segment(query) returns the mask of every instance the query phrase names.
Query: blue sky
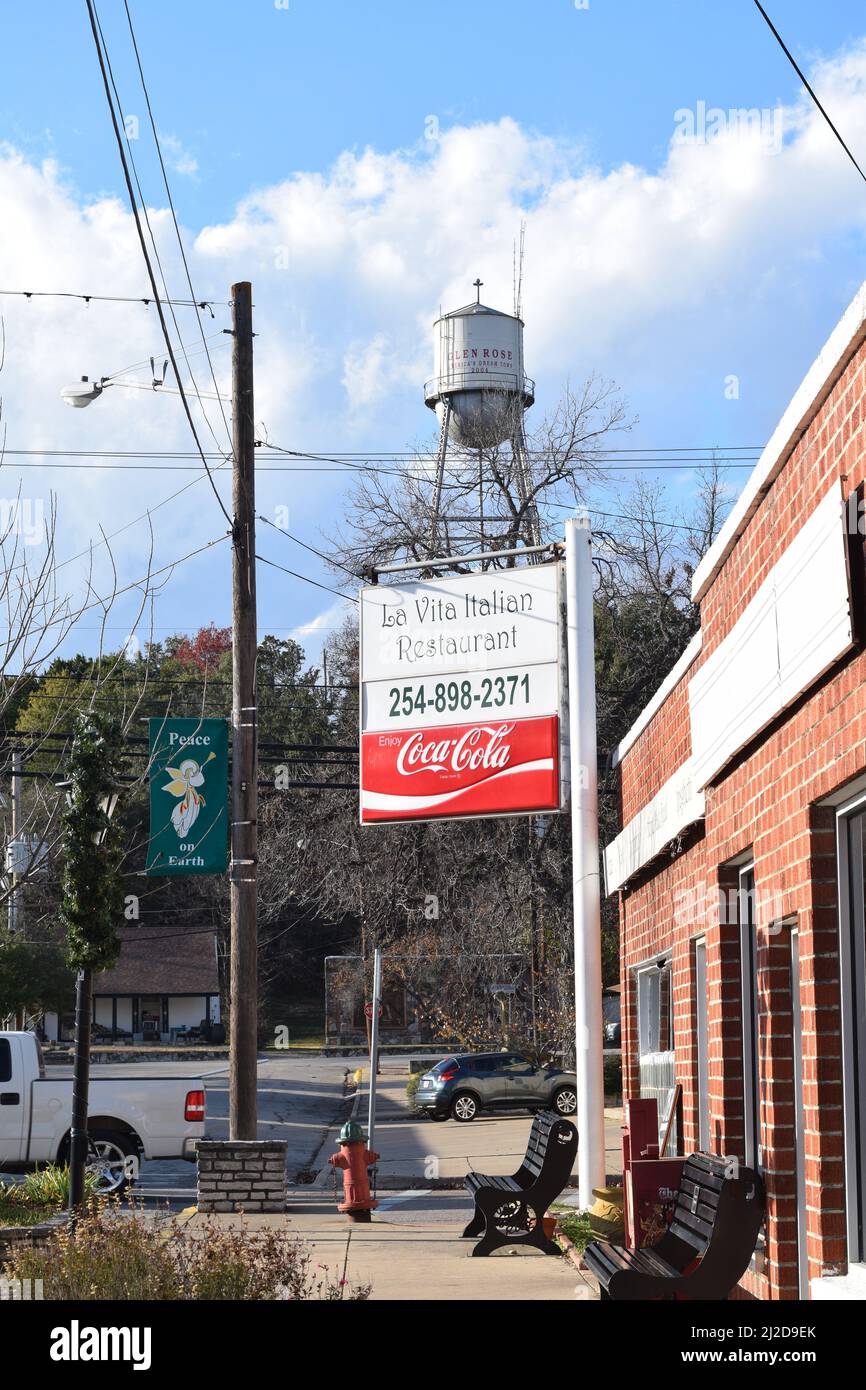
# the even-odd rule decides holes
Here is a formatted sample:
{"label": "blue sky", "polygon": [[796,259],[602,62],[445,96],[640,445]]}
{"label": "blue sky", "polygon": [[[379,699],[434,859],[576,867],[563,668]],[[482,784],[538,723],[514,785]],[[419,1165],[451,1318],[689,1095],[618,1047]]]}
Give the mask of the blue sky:
{"label": "blue sky", "polygon": [[[290,0],[283,10],[270,0],[149,0],[132,6],[154,106],[164,125],[195,153],[202,177],[178,188],[179,208],[191,226],[226,217],[243,194],[298,169],[324,169],[344,150],[370,145],[384,151],[416,143],[429,112],[446,124],[470,124],[510,115],[523,126],[585,145],[590,156],[609,166],[628,160],[652,167],[665,155],[674,110],[704,98],[710,106],[769,106],[792,95],[798,83],[750,0],[591,0],[587,9],[577,10],[572,0],[497,0],[493,5],[437,0],[436,5],[395,0]],[[83,4],[75,0],[45,0],[38,6],[7,6],[3,19],[4,48],[40,59],[8,64],[0,97],[0,127],[6,137],[33,154],[56,154],[85,192],[120,191],[119,174]],[[800,60],[833,52],[863,34],[862,9],[852,0],[777,0],[770,10]],[[121,93],[136,91],[121,0],[102,1],[100,12]]]}
{"label": "blue sky", "polygon": [[[632,445],[762,444],[863,276],[866,188],[812,111],[751,0],[592,0],[584,10],[570,0],[424,5],[386,0],[188,1],[131,7],[198,293],[224,299],[232,279],[252,278],[256,297],[258,404],[271,437],[295,449],[403,449],[430,435],[419,388],[430,371],[430,325],[438,306],[465,302],[479,273],[488,303],[510,307],[512,241],[526,217],[526,361],[539,383],[538,417],[564,386],[595,370],[618,381],[638,419]],[[3,11],[4,82],[0,94],[0,250],[4,287],[137,293],[144,285],[83,3],[48,0]],[[59,405],[58,386],[82,372],[111,372],[160,350],[152,316],[136,308],[4,301],[8,360],[1,382],[7,447],[91,449],[187,447],[178,401],[119,391],[84,413]],[[866,18],[853,0],[775,0],[770,11],[856,151],[866,159]],[[116,530],[193,475],[69,473],[35,467],[19,475],[26,496],[58,495],[58,553],[71,556],[103,527]],[[136,157],[175,294],[182,291],[121,5],[103,0],[100,12],[125,110],[142,119]],[[155,634],[228,618],[228,551],[222,547],[178,571],[159,599]],[[345,486],[339,474],[261,475],[259,501],[266,514],[287,505],[294,530],[317,546],[333,527]],[[783,107],[783,143],[775,149],[732,138],[672,146],[678,110]],[[316,619],[322,631],[339,619],[326,594],[270,570],[260,573],[260,627],[282,635]],[[221,516],[204,485],[153,516],[157,565],[221,534]],[[320,562],[273,534],[260,538],[263,554],[333,584]],[[123,578],[140,574],[150,542],[142,525],[123,533],[115,559]],[[210,326],[222,387],[226,377],[225,307]],[[666,475],[672,494],[686,502],[695,478],[688,470]],[[97,637],[85,618],[70,644],[87,648]],[[111,617],[120,636],[133,611],[125,602]],[[6,458],[6,495],[17,485],[15,456]]]}

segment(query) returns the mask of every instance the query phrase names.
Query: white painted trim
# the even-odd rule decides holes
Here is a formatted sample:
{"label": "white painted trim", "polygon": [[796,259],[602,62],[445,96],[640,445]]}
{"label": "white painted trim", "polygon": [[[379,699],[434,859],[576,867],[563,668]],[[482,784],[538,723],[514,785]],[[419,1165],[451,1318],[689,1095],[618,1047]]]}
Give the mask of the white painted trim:
{"label": "white painted trim", "polygon": [[698,787],[707,785],[722,768],[805,690],[815,683],[852,645],[853,631],[842,491],[838,480],[834,480],[824,498],[815,506],[727,634],[690,681],[688,690],[691,730],[691,753]]}
{"label": "white painted trim", "polygon": [[669,844],[688,826],[703,818],[705,809],[704,792],[695,789],[693,765],[690,759],[680,765],[645,806],[634,816],[604,851],[605,888],[608,896],[616,891]]}
{"label": "white painted trim", "polygon": [[761,500],[783,467],[800,438],[829,394],[850,360],[866,337],[866,283],[864,281],[797,389],[714,542],[695,569],[692,584],[692,600],[698,603],[723,565],[754,514]]}
{"label": "white painted trim", "polygon": [[702,635],[700,629],[693,637],[670,672],[614,751],[613,756],[613,765],[617,766],[647,726],[699,655],[702,643]]}
{"label": "white painted trim", "polygon": [[829,1274],[811,1278],[811,1301],[866,1301],[866,1264],[851,1264],[847,1274]]}

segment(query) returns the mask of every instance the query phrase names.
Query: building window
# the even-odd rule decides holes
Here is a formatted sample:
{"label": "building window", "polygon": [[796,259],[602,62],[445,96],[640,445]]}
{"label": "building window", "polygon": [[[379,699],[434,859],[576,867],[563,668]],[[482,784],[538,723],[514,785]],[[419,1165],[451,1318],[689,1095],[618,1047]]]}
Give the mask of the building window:
{"label": "building window", "polygon": [[697,1072],[696,1080],[697,1110],[697,1126],[698,1148],[704,1152],[710,1150],[709,1066],[709,1039],[708,1014],[706,938],[700,938],[694,942],[695,1033]]}
{"label": "building window", "polygon": [[[675,1060],[673,1034],[672,991],[672,972],[669,958],[662,958],[637,971],[638,1033],[640,1083],[641,1099],[655,1098],[658,1102],[660,1124],[663,1109],[675,1084]],[[668,1153],[678,1153],[679,1141],[678,1127],[674,1128],[670,1139]]]}

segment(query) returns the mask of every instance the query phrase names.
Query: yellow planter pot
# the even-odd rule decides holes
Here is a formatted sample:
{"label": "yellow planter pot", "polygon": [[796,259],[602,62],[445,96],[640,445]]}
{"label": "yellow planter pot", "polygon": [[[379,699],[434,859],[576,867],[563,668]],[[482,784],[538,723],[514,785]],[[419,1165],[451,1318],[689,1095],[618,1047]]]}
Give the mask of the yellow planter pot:
{"label": "yellow planter pot", "polygon": [[623,1207],[624,1195],[622,1187],[599,1187],[591,1189],[596,1200],[589,1212],[590,1228],[598,1238],[620,1243],[624,1238],[624,1214]]}

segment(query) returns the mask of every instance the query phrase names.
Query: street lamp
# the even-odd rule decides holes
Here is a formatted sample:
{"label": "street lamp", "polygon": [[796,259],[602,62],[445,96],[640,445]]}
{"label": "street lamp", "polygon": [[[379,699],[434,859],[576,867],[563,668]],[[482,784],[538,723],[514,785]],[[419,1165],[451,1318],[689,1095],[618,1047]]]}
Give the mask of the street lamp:
{"label": "street lamp", "polygon": [[[175,388],[164,386],[168,362],[163,363],[161,376],[157,377],[154,359],[151,358],[152,379],[150,383],[128,380],[118,377],[104,376],[92,380],[84,374],[79,381],[62,387],[60,394],[65,404],[77,409],[83,409],[100,397],[108,387],[115,386],[178,395],[184,394]],[[196,391],[196,397],[200,400],[215,400],[231,404],[231,398],[212,392]]]}
{"label": "street lamp", "polygon": [[84,408],[101,395],[105,386],[112,384],[107,378],[102,378],[98,381],[92,381],[86,376],[82,376],[79,383],[66,386],[61,391],[62,398],[66,404],[74,408]]}

